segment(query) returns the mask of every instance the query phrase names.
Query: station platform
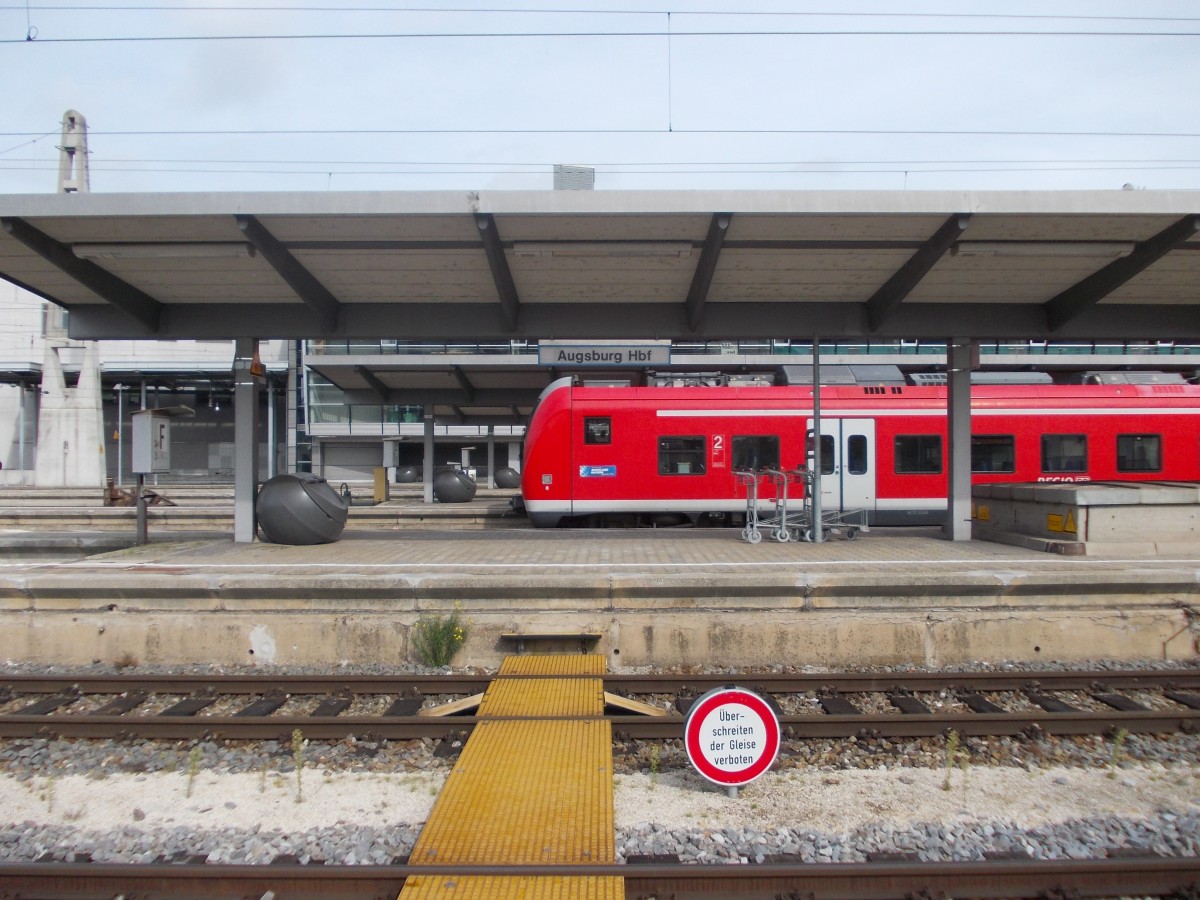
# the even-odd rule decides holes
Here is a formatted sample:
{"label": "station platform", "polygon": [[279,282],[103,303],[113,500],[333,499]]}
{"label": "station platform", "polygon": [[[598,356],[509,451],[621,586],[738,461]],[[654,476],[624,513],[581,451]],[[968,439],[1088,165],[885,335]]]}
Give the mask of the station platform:
{"label": "station platform", "polygon": [[474,530],[347,531],[336,543],[313,546],[234,543],[226,538],[154,543],[64,562],[0,561],[0,614],[5,660],[73,664],[100,662],[257,664],[261,665],[402,664],[412,661],[408,634],[421,617],[461,612],[469,634],[453,665],[495,668],[518,640],[526,650],[576,651],[588,640],[613,671],[632,666],[941,666],[980,661],[1194,658],[1200,641],[1200,546],[1153,558],[1070,557],[986,541],[948,542],[934,529],[873,529],[852,542],[747,544],[736,529],[546,530],[509,527]]}

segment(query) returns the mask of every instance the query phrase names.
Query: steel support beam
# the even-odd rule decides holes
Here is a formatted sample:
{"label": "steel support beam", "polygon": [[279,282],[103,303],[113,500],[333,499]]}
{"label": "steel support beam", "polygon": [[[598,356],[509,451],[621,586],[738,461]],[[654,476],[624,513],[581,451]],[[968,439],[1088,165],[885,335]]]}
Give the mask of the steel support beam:
{"label": "steel support beam", "polygon": [[[69,246],[58,241],[19,218],[6,217],[0,220],[4,231],[85,287],[102,298],[126,316],[131,317],[145,327],[143,333],[131,335],[137,337],[146,337],[145,330],[154,335],[159,329],[163,308],[162,303],[92,262],[76,257]],[[47,297],[60,305],[66,305]]]}
{"label": "steel support beam", "polygon": [[371,391],[378,402],[382,404],[388,404],[390,401],[390,390],[386,384],[381,381],[369,367],[357,364],[354,368],[355,373],[361,377],[369,386]]}
{"label": "steel support beam", "polygon": [[512,331],[516,328],[520,311],[520,298],[499,236],[494,217],[490,214],[476,213],[475,219],[500,302],[503,319],[506,331]]}
{"label": "steel support beam", "polygon": [[703,322],[704,308],[719,259],[720,253],[732,219],[732,213],[717,213],[712,216],[701,253],[685,303],[688,327],[694,332],[699,330]]}
{"label": "steel support beam", "polygon": [[1200,215],[1185,216],[1146,241],[1138,243],[1129,255],[1112,262],[1044,303],[1047,331],[1055,332],[1096,305],[1107,296],[1174,249],[1190,239],[1200,228]]}
{"label": "steel support beam", "polygon": [[[1165,334],[1177,341],[1200,340],[1200,318],[1195,304],[1148,304],[1136,306],[1137,319],[1131,323],[1129,307],[1102,303],[1082,312],[1054,333],[1047,331],[1044,303],[904,303],[875,331],[868,330],[865,304],[833,302],[790,303],[770,302],[707,303],[700,333],[688,333],[679,303],[529,303],[523,307],[517,333],[505,329],[496,303],[452,303],[344,304],[337,331],[314,330],[313,317],[299,304],[171,304],[155,336],[160,339],[225,340],[268,335],[279,339],[318,339],[377,338],[381,334],[399,334],[412,341],[541,340],[548,335],[569,334],[576,340],[602,339],[761,340],[764,335],[823,335],[845,339],[856,337],[946,340],[947,334],[968,334],[977,339],[1052,338],[1059,340],[1099,340],[1162,339]],[[103,303],[71,306],[71,337],[79,339],[134,339],[148,337],[123,313]]]}
{"label": "steel support beam", "polygon": [[474,401],[476,393],[476,389],[462,367],[456,365],[451,367],[452,374],[459,385],[468,404]]}
{"label": "steel support beam", "polygon": [[453,388],[437,388],[387,389],[383,399],[372,389],[351,389],[343,391],[345,402],[352,405],[387,404],[401,404],[413,406],[446,406],[487,407],[497,409],[509,409],[514,403],[531,408],[536,403],[542,387],[516,388],[478,388],[469,400],[464,400],[463,391]]}
{"label": "steel support beam", "polygon": [[867,302],[866,307],[869,331],[876,332],[886,320],[961,236],[971,220],[971,214],[959,214],[949,218],[876,292]]}
{"label": "steel support beam", "polygon": [[284,247],[256,217],[249,215],[238,215],[234,218],[247,239],[305,304],[318,318],[322,326],[329,331],[337,329],[341,305],[335,296]]}

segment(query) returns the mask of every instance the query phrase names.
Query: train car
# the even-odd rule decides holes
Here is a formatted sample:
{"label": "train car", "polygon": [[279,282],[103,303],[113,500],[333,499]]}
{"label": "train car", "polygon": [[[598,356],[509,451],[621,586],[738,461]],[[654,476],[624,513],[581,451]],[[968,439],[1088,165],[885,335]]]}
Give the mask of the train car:
{"label": "train car", "polygon": [[[639,387],[580,387],[565,378],[552,383],[542,395],[526,431],[521,497],[531,522],[536,526],[622,524],[740,524],[746,508],[745,490],[733,473],[770,467],[789,470],[807,465],[813,425],[811,386]],[[1140,385],[976,385],[972,387],[972,478],[975,483],[1111,480],[1200,481],[1200,386],[1180,383]],[[865,510],[871,525],[932,524],[944,521],[947,503],[947,427],[945,386],[824,386],[821,391],[821,497],[824,510]]]}

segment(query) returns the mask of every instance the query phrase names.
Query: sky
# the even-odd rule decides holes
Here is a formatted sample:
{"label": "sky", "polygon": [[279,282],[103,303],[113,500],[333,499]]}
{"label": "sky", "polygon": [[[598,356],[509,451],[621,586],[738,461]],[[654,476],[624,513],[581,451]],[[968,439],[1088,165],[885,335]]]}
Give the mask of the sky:
{"label": "sky", "polygon": [[0,56],[8,90],[0,102],[0,195],[56,191],[63,112],[75,110],[87,119],[91,191],[549,190],[555,163],[593,166],[596,190],[635,189],[923,190],[1200,189],[1200,7],[1192,0],[832,0],[616,0],[350,0],[50,2],[0,0]]}

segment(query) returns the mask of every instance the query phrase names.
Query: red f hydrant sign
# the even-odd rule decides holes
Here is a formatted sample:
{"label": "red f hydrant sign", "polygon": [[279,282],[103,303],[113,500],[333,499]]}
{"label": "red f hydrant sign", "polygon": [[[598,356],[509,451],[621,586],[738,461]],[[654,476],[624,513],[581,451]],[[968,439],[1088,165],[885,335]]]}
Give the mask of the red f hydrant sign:
{"label": "red f hydrant sign", "polygon": [[736,787],[751,782],[770,768],[778,753],[780,742],[780,726],[774,711],[762,697],[746,689],[730,686],[715,689],[698,698],[690,707],[685,723],[685,747],[691,763],[702,776],[719,785]]}

